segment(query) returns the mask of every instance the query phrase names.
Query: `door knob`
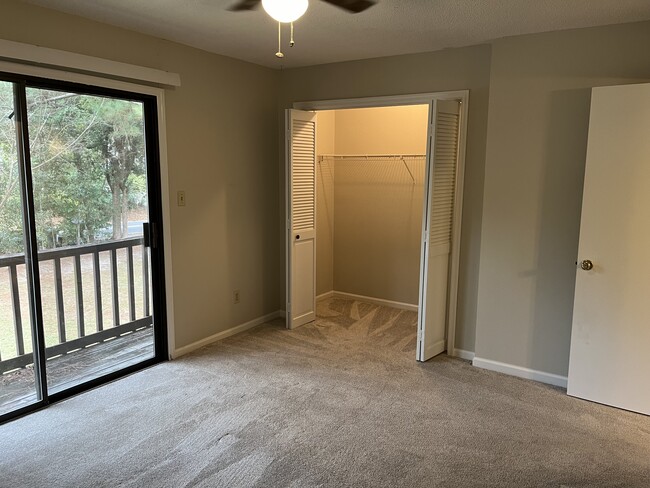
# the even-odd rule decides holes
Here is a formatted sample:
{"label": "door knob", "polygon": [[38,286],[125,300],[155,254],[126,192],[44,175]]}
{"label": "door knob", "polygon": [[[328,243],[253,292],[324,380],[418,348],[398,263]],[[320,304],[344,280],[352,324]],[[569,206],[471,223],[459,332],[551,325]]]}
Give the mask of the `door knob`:
{"label": "door knob", "polygon": [[300,239],[300,235],[299,234],[295,236],[295,239],[298,240]]}
{"label": "door knob", "polygon": [[583,270],[588,271],[593,269],[593,262],[590,260],[582,260],[580,264],[580,268]]}

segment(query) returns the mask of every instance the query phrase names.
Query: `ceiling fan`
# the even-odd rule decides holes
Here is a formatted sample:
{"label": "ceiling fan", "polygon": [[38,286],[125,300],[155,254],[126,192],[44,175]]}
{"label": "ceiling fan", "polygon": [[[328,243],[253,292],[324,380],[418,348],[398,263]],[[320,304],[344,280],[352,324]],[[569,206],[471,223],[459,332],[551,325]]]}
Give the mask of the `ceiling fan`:
{"label": "ceiling fan", "polygon": [[[308,7],[308,0],[239,0],[228,9],[237,12],[255,10],[261,4],[266,12],[274,19],[278,22],[278,51],[276,55],[279,59],[284,57],[281,48],[281,29],[282,23],[287,23],[291,24],[291,35],[290,46],[294,47],[294,31],[293,22],[300,18],[306,11]],[[375,5],[377,1],[371,0],[320,0],[354,14],[362,12]]]}
{"label": "ceiling fan", "polygon": [[[373,6],[377,2],[369,0],[321,0],[325,2],[343,9],[351,13],[359,13]],[[240,0],[228,9],[232,11],[244,11],[256,9],[262,3],[262,0]],[[295,2],[287,1],[285,2],[270,2],[273,3],[302,3],[307,4],[307,2]]]}

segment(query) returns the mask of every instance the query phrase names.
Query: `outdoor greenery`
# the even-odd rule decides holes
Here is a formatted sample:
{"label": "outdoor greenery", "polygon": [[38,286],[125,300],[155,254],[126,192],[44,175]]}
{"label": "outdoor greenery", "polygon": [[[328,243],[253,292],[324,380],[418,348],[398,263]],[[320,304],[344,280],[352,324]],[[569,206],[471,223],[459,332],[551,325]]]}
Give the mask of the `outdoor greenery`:
{"label": "outdoor greenery", "polygon": [[[146,204],[146,169],[143,112],[141,103],[95,96],[32,88],[27,88],[27,102],[36,225],[39,249],[86,244],[105,238],[119,239],[127,236],[129,211]],[[10,83],[0,82],[0,255],[23,252],[23,225],[21,211],[20,187],[13,87]]]}
{"label": "outdoor greenery", "polygon": [[[147,220],[146,159],[143,108],[142,103],[61,91],[27,88],[27,109],[36,230],[39,250],[90,243],[128,237],[128,219],[140,221]],[[20,128],[15,108],[13,84],[0,81],[0,256],[24,253],[24,236],[17,132]],[[9,267],[0,268],[0,356],[3,360],[16,356],[14,315]],[[57,322],[58,316],[54,293],[55,278],[53,261],[42,261],[40,265],[43,323],[47,347],[58,343]],[[69,340],[77,337],[76,279],[72,258],[61,259],[64,313]],[[85,306],[86,334],[96,330],[95,321],[92,255],[87,254],[81,257],[81,272]],[[26,269],[22,264],[16,268],[26,349],[31,350],[30,321]],[[128,311],[126,250],[120,250],[117,254],[120,311],[122,323],[129,321]],[[106,324],[112,324],[110,272],[110,260],[107,252],[99,255],[102,280],[103,310]],[[134,248],[136,283],[142,283],[141,245]],[[143,296],[141,287],[136,286],[137,317],[143,316]]]}

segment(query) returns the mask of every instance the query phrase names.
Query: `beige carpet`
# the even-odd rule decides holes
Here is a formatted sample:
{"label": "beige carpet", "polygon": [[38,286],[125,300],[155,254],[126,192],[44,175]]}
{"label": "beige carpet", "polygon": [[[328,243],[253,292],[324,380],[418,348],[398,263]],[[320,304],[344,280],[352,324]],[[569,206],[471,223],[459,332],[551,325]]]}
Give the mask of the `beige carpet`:
{"label": "beige carpet", "polygon": [[231,338],[176,361],[162,364],[0,427],[0,487],[316,487],[561,487],[650,487],[650,418],[566,397],[562,390],[474,368],[469,363],[443,356],[421,365],[414,360],[416,314],[357,302],[332,300],[320,304],[318,322],[290,332],[278,321]]}

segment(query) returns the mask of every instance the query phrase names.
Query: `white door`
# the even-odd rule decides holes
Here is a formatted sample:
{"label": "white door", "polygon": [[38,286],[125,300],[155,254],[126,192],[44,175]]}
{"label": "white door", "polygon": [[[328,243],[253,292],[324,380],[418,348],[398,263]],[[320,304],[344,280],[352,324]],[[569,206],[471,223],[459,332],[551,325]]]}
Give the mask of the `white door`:
{"label": "white door", "polygon": [[426,193],[424,213],[422,256],[418,329],[417,360],[425,361],[445,351],[448,314],[449,292],[449,275],[453,230],[455,194],[458,162],[460,115],[460,103],[455,100],[435,100],[431,106],[431,112],[429,134],[427,176],[425,189]]}
{"label": "white door", "polygon": [[650,124],[650,84],[593,88],[588,142],[579,245],[567,394],[596,402],[650,415],[650,281]]}
{"label": "white door", "polygon": [[294,328],[315,320],[316,235],[316,113],[287,109],[286,117],[287,125],[287,152],[286,163],[287,185],[287,305],[287,328]]}

